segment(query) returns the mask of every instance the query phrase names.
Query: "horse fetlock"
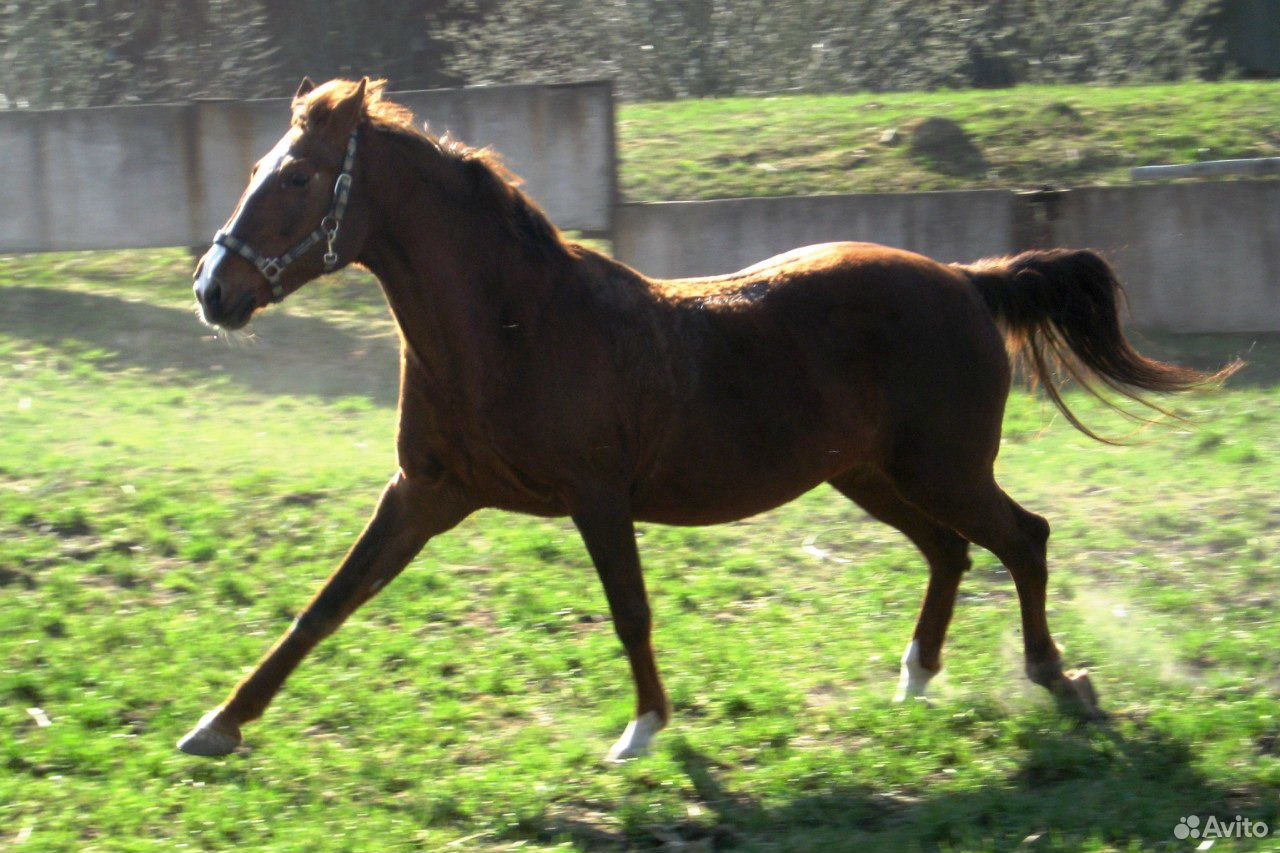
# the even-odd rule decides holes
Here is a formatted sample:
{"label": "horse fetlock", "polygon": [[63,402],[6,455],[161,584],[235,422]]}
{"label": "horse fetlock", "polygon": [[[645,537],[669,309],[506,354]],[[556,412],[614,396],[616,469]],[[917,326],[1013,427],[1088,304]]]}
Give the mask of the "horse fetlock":
{"label": "horse fetlock", "polygon": [[1053,689],[1053,685],[1063,677],[1063,669],[1061,659],[1055,658],[1033,662],[1028,660],[1025,671],[1029,680],[1036,684],[1049,689]]}

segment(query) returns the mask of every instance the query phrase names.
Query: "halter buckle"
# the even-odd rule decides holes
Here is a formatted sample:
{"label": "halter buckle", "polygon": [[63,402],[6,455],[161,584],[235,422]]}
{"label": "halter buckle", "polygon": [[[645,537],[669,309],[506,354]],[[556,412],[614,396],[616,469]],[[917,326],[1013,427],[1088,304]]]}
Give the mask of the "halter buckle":
{"label": "halter buckle", "polygon": [[266,258],[260,260],[257,265],[259,270],[269,283],[275,284],[284,271],[285,267],[281,262],[279,258]]}

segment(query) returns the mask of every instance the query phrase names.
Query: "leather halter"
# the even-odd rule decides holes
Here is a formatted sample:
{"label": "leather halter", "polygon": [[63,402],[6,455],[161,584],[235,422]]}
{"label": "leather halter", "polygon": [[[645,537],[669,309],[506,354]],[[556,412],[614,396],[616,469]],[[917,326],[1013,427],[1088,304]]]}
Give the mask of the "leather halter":
{"label": "leather halter", "polygon": [[267,257],[254,250],[248,243],[233,235],[225,228],[215,233],[212,242],[234,252],[255,266],[271,286],[271,302],[276,303],[282,301],[285,295],[283,285],[278,281],[287,268],[322,240],[326,241],[326,251],[323,257],[324,270],[327,274],[336,267],[338,259],[335,244],[349,198],[357,141],[358,126],[351,133],[340,173],[335,182],[331,206],[319,225],[290,250],[276,257]]}

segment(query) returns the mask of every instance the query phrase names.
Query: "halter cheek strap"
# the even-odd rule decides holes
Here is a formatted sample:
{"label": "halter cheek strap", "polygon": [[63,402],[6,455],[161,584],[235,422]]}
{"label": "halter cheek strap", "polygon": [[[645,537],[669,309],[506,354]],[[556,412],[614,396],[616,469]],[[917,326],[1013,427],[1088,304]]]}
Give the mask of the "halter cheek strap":
{"label": "halter cheek strap", "polygon": [[357,141],[358,126],[351,133],[340,173],[335,182],[331,206],[319,225],[290,250],[276,257],[263,256],[243,240],[233,235],[225,228],[215,233],[212,242],[237,254],[255,266],[271,286],[271,301],[277,303],[284,299],[284,288],[279,280],[288,267],[323,240],[327,243],[323,258],[324,270],[327,274],[336,267],[338,260],[335,245],[349,198]]}

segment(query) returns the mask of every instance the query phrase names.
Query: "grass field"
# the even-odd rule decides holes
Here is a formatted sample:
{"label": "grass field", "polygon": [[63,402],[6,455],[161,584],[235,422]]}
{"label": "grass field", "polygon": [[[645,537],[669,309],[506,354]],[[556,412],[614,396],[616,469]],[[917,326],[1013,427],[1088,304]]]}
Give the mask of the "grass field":
{"label": "grass field", "polygon": [[[1280,577],[1280,341],[1227,337],[1157,338],[1144,347],[1210,367],[1242,353],[1253,363],[1228,389],[1178,399],[1175,408],[1195,422],[1132,430],[1090,402],[1071,397],[1088,422],[1134,443],[1120,448],[1095,445],[1067,427],[1044,401],[1019,391],[1011,399],[998,475],[1011,494],[1052,521],[1050,621],[1072,664],[1090,666],[1112,721],[1083,727],[1063,717],[1022,677],[1016,596],[1004,570],[983,551],[964,583],[933,708],[892,705],[898,657],[910,634],[927,572],[907,542],[825,488],[766,516],[706,530],[643,526],[641,542],[656,616],[656,643],[677,714],[652,757],[616,769],[598,761],[631,712],[630,678],[591,568],[570,524],[482,512],[431,544],[410,569],[306,662],[236,755],[215,761],[180,755],[172,743],[233,684],[289,622],[353,540],[393,465],[394,337],[372,281],[352,273],[314,284],[255,323],[257,338],[229,343],[209,336],[192,315],[187,255],[162,251],[0,259],[0,845],[20,850],[741,850],[1195,850],[1172,833],[1182,816],[1250,817],[1280,829],[1280,622],[1275,616]],[[636,197],[663,187],[661,152],[640,152],[635,121],[677,130],[701,122],[710,138],[668,142],[701,163],[741,143],[715,131],[740,101],[624,109],[625,182]],[[696,195],[805,191],[725,164],[678,192]],[[1235,83],[1221,89],[1243,118],[1252,91],[1275,102],[1279,88]],[[889,96],[863,99],[778,99],[779,111],[822,101],[907,103]],[[1120,99],[1141,90],[1073,90],[1062,98]],[[1203,120],[1227,138],[1224,113]],[[933,105],[976,95],[918,96]],[[1270,839],[1213,848],[1266,849]]]}
{"label": "grass field", "polygon": [[[624,105],[618,114],[623,196],[635,201],[850,192],[892,192],[993,186],[1030,187],[1046,184],[1066,186],[1127,182],[1131,166],[1280,155],[1280,82],[1244,82],[1219,84],[1192,83],[1125,87],[1019,87],[1009,90],[720,99]],[[881,135],[929,117],[953,118],[972,138],[986,165],[974,171],[951,174],[912,154],[907,144],[885,145]]]}
{"label": "grass field", "polygon": [[[1279,514],[1274,353],[1264,341],[1237,387],[1179,402],[1200,426],[1147,429],[1128,449],[1095,446],[1065,427],[1040,400],[1013,397],[1000,473],[1010,491],[1055,522],[1051,618],[1073,661],[1090,665],[1115,722],[1078,729],[1021,679],[1015,596],[1001,568],[984,553],[966,580],[934,709],[894,707],[889,701],[899,652],[909,634],[926,573],[907,544],[826,489],[765,517],[712,529],[644,528],[642,542],[658,617],[657,639],[678,715],[653,757],[618,770],[597,762],[630,713],[629,679],[587,561],[568,524],[482,513],[432,544],[412,569],[307,662],[237,756],[201,761],[176,753],[171,744],[285,626],[357,532],[392,462],[393,343],[371,283],[353,276],[318,284],[260,322],[257,340],[234,346],[204,337],[190,310],[182,252],[0,260],[0,684],[4,771],[0,776],[0,826],[25,849],[514,849],[658,847],[669,850],[1012,849],[1178,849],[1171,829],[1185,813],[1277,820],[1280,630],[1274,617]],[[1203,360],[1221,359],[1247,341],[1200,339],[1175,343]]]}

